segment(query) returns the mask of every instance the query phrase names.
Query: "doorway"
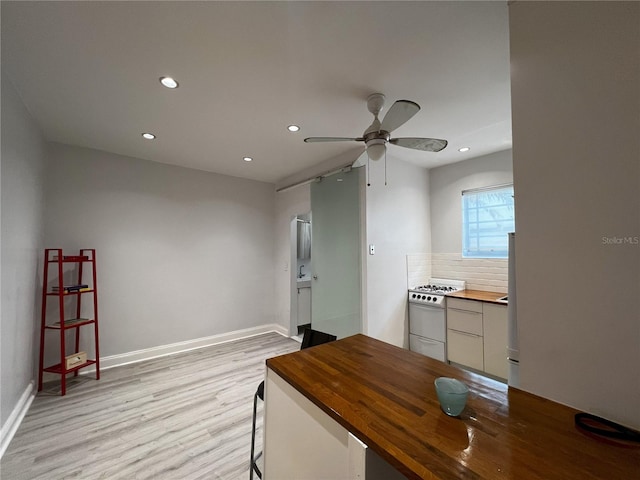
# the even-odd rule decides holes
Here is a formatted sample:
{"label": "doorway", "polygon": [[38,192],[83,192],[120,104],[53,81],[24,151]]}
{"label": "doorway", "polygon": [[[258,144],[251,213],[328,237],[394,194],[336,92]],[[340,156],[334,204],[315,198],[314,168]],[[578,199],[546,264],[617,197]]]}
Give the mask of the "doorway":
{"label": "doorway", "polygon": [[292,289],[291,316],[292,322],[291,329],[292,335],[301,339],[305,328],[311,328],[311,294],[312,287],[311,276],[312,268],[311,264],[312,252],[312,218],[311,211],[294,217],[291,224],[292,266],[295,265],[295,269],[292,268]]}

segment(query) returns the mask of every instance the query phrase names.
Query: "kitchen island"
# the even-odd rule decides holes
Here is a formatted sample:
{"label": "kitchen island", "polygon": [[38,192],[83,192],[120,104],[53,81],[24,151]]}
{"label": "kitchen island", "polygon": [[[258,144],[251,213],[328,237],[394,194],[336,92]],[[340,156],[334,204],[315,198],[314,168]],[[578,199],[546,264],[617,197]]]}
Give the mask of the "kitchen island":
{"label": "kitchen island", "polygon": [[[286,478],[361,478],[462,479],[624,479],[639,478],[640,450],[611,445],[584,435],[573,426],[576,410],[426,357],[363,335],[356,335],[338,341],[267,360],[267,374],[265,406],[265,480],[282,480]],[[440,410],[433,381],[440,376],[454,377],[468,385],[470,393],[466,408],[458,418],[447,416]]]}

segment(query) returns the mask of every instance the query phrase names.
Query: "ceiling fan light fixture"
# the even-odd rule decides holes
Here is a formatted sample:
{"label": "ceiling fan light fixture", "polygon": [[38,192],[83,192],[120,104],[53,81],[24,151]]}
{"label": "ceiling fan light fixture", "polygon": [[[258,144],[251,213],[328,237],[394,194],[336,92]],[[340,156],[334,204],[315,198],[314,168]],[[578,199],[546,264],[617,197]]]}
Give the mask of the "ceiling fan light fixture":
{"label": "ceiling fan light fixture", "polygon": [[386,148],[385,141],[381,139],[375,139],[368,142],[366,147],[369,158],[371,160],[377,161],[384,157],[386,152]]}

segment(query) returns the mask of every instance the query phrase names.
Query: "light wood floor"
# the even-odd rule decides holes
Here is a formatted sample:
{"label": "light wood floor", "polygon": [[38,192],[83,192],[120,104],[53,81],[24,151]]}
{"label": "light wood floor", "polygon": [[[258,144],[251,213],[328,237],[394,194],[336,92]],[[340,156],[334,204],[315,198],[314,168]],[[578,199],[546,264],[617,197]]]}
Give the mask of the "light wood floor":
{"label": "light wood floor", "polygon": [[[248,479],[253,395],[265,372],[265,359],[300,349],[300,344],[275,333],[271,333],[229,343],[103,371],[99,382],[89,376],[81,376],[67,384],[67,396],[61,397],[45,391],[38,394],[0,463],[0,477],[4,480],[121,479],[186,480],[193,479],[222,480]],[[262,438],[260,429],[257,436],[260,447]]]}

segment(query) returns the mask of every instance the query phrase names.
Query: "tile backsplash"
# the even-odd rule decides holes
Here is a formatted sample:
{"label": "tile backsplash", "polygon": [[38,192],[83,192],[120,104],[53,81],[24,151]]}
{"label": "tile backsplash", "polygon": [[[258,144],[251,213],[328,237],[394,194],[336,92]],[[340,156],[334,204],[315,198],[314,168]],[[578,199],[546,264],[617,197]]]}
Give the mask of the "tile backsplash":
{"label": "tile backsplash", "polygon": [[508,259],[476,259],[462,258],[461,254],[451,253],[434,253],[432,254],[415,254],[407,255],[408,284],[410,288],[414,286],[426,283],[430,277],[466,281],[466,288],[468,289],[506,293],[508,284]]}
{"label": "tile backsplash", "polygon": [[431,276],[431,254],[409,254],[407,257],[407,270],[408,274],[407,278],[408,288],[412,288],[419,285],[427,284],[429,279]]}

